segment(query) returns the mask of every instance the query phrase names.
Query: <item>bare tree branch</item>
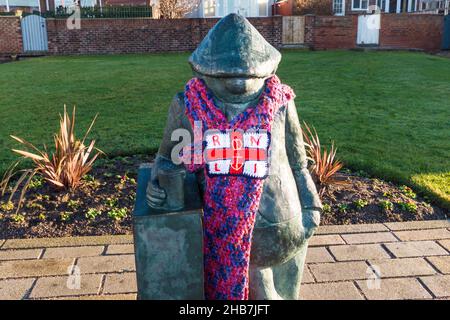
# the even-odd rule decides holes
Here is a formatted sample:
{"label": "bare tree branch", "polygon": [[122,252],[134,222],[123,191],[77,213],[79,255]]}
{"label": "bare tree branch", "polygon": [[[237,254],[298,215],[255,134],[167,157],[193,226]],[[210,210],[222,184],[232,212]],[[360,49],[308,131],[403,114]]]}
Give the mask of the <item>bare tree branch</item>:
{"label": "bare tree branch", "polygon": [[159,10],[161,18],[170,19],[181,18],[185,16],[186,14],[190,13],[196,9],[197,9],[200,4],[200,0],[159,0]]}

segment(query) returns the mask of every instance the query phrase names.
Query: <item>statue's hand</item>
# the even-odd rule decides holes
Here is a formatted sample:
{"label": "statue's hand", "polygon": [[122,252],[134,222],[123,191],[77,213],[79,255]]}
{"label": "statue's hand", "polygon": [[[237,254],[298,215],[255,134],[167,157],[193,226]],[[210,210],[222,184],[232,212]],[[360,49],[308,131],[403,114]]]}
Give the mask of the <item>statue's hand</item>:
{"label": "statue's hand", "polygon": [[320,210],[314,209],[303,209],[302,215],[303,217],[303,224],[305,232],[305,238],[308,239],[312,236],[319,225],[320,223]]}
{"label": "statue's hand", "polygon": [[160,187],[159,186],[157,182],[158,181],[151,181],[148,183],[146,197],[147,203],[150,207],[155,208],[160,208],[164,203],[166,199],[166,194],[165,190]]}

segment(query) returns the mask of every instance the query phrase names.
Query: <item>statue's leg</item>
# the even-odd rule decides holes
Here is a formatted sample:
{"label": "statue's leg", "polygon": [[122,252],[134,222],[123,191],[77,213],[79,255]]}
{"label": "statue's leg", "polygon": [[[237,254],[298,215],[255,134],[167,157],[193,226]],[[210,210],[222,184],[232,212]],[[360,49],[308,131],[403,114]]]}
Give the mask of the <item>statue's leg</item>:
{"label": "statue's leg", "polygon": [[280,300],[282,299],[278,294],[275,288],[274,283],[272,268],[268,267],[264,268],[250,267],[249,273],[250,277],[249,295],[249,299],[254,300]]}
{"label": "statue's leg", "polygon": [[293,258],[282,264],[277,266],[273,266],[273,277],[275,288],[278,293],[282,299],[290,300],[294,300],[299,299],[299,295],[302,276],[305,262],[307,247],[307,240],[302,245],[299,251]]}

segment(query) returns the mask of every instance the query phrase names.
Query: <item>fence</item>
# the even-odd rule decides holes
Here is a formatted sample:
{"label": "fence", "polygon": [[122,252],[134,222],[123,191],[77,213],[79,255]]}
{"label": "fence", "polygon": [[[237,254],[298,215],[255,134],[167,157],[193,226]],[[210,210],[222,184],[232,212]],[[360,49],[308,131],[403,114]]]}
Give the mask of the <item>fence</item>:
{"label": "fence", "polygon": [[[131,18],[152,17],[152,8],[148,6],[107,6],[103,7],[97,6],[92,7],[83,7],[79,8],[80,12],[80,18],[86,19],[111,18]],[[54,11],[50,11],[43,14],[45,17],[52,18],[66,18],[70,16],[74,13],[74,7],[59,7]]]}

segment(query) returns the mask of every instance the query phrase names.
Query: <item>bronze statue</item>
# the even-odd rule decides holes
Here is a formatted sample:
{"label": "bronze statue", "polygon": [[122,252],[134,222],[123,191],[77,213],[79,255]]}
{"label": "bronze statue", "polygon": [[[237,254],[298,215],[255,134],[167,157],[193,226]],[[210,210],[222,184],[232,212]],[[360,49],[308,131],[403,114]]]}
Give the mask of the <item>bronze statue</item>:
{"label": "bronze statue", "polygon": [[[307,168],[307,159],[296,107],[293,98],[275,114],[271,128],[271,136],[269,167],[269,175],[265,178],[252,236],[249,278],[249,299],[298,299],[308,240],[319,224],[321,208],[321,203],[314,183]],[[223,113],[229,121],[256,104],[265,89],[267,79],[274,76],[282,55],[263,38],[257,30],[242,16],[233,13],[220,20],[205,38],[189,59],[195,77],[200,78],[212,94],[214,103]],[[184,93],[178,93],[174,98],[170,107],[164,135],[152,171],[150,181],[147,188],[147,203],[154,209],[170,208],[173,196],[167,197],[168,192],[174,193],[166,179],[162,185],[159,180],[162,172],[182,168],[181,164],[175,164],[173,160],[174,149],[180,142],[171,140],[172,131],[183,127],[193,135],[193,127],[186,114],[185,98]],[[198,170],[194,175],[201,191],[205,193],[205,170]],[[180,197],[176,201],[179,206]]]}

